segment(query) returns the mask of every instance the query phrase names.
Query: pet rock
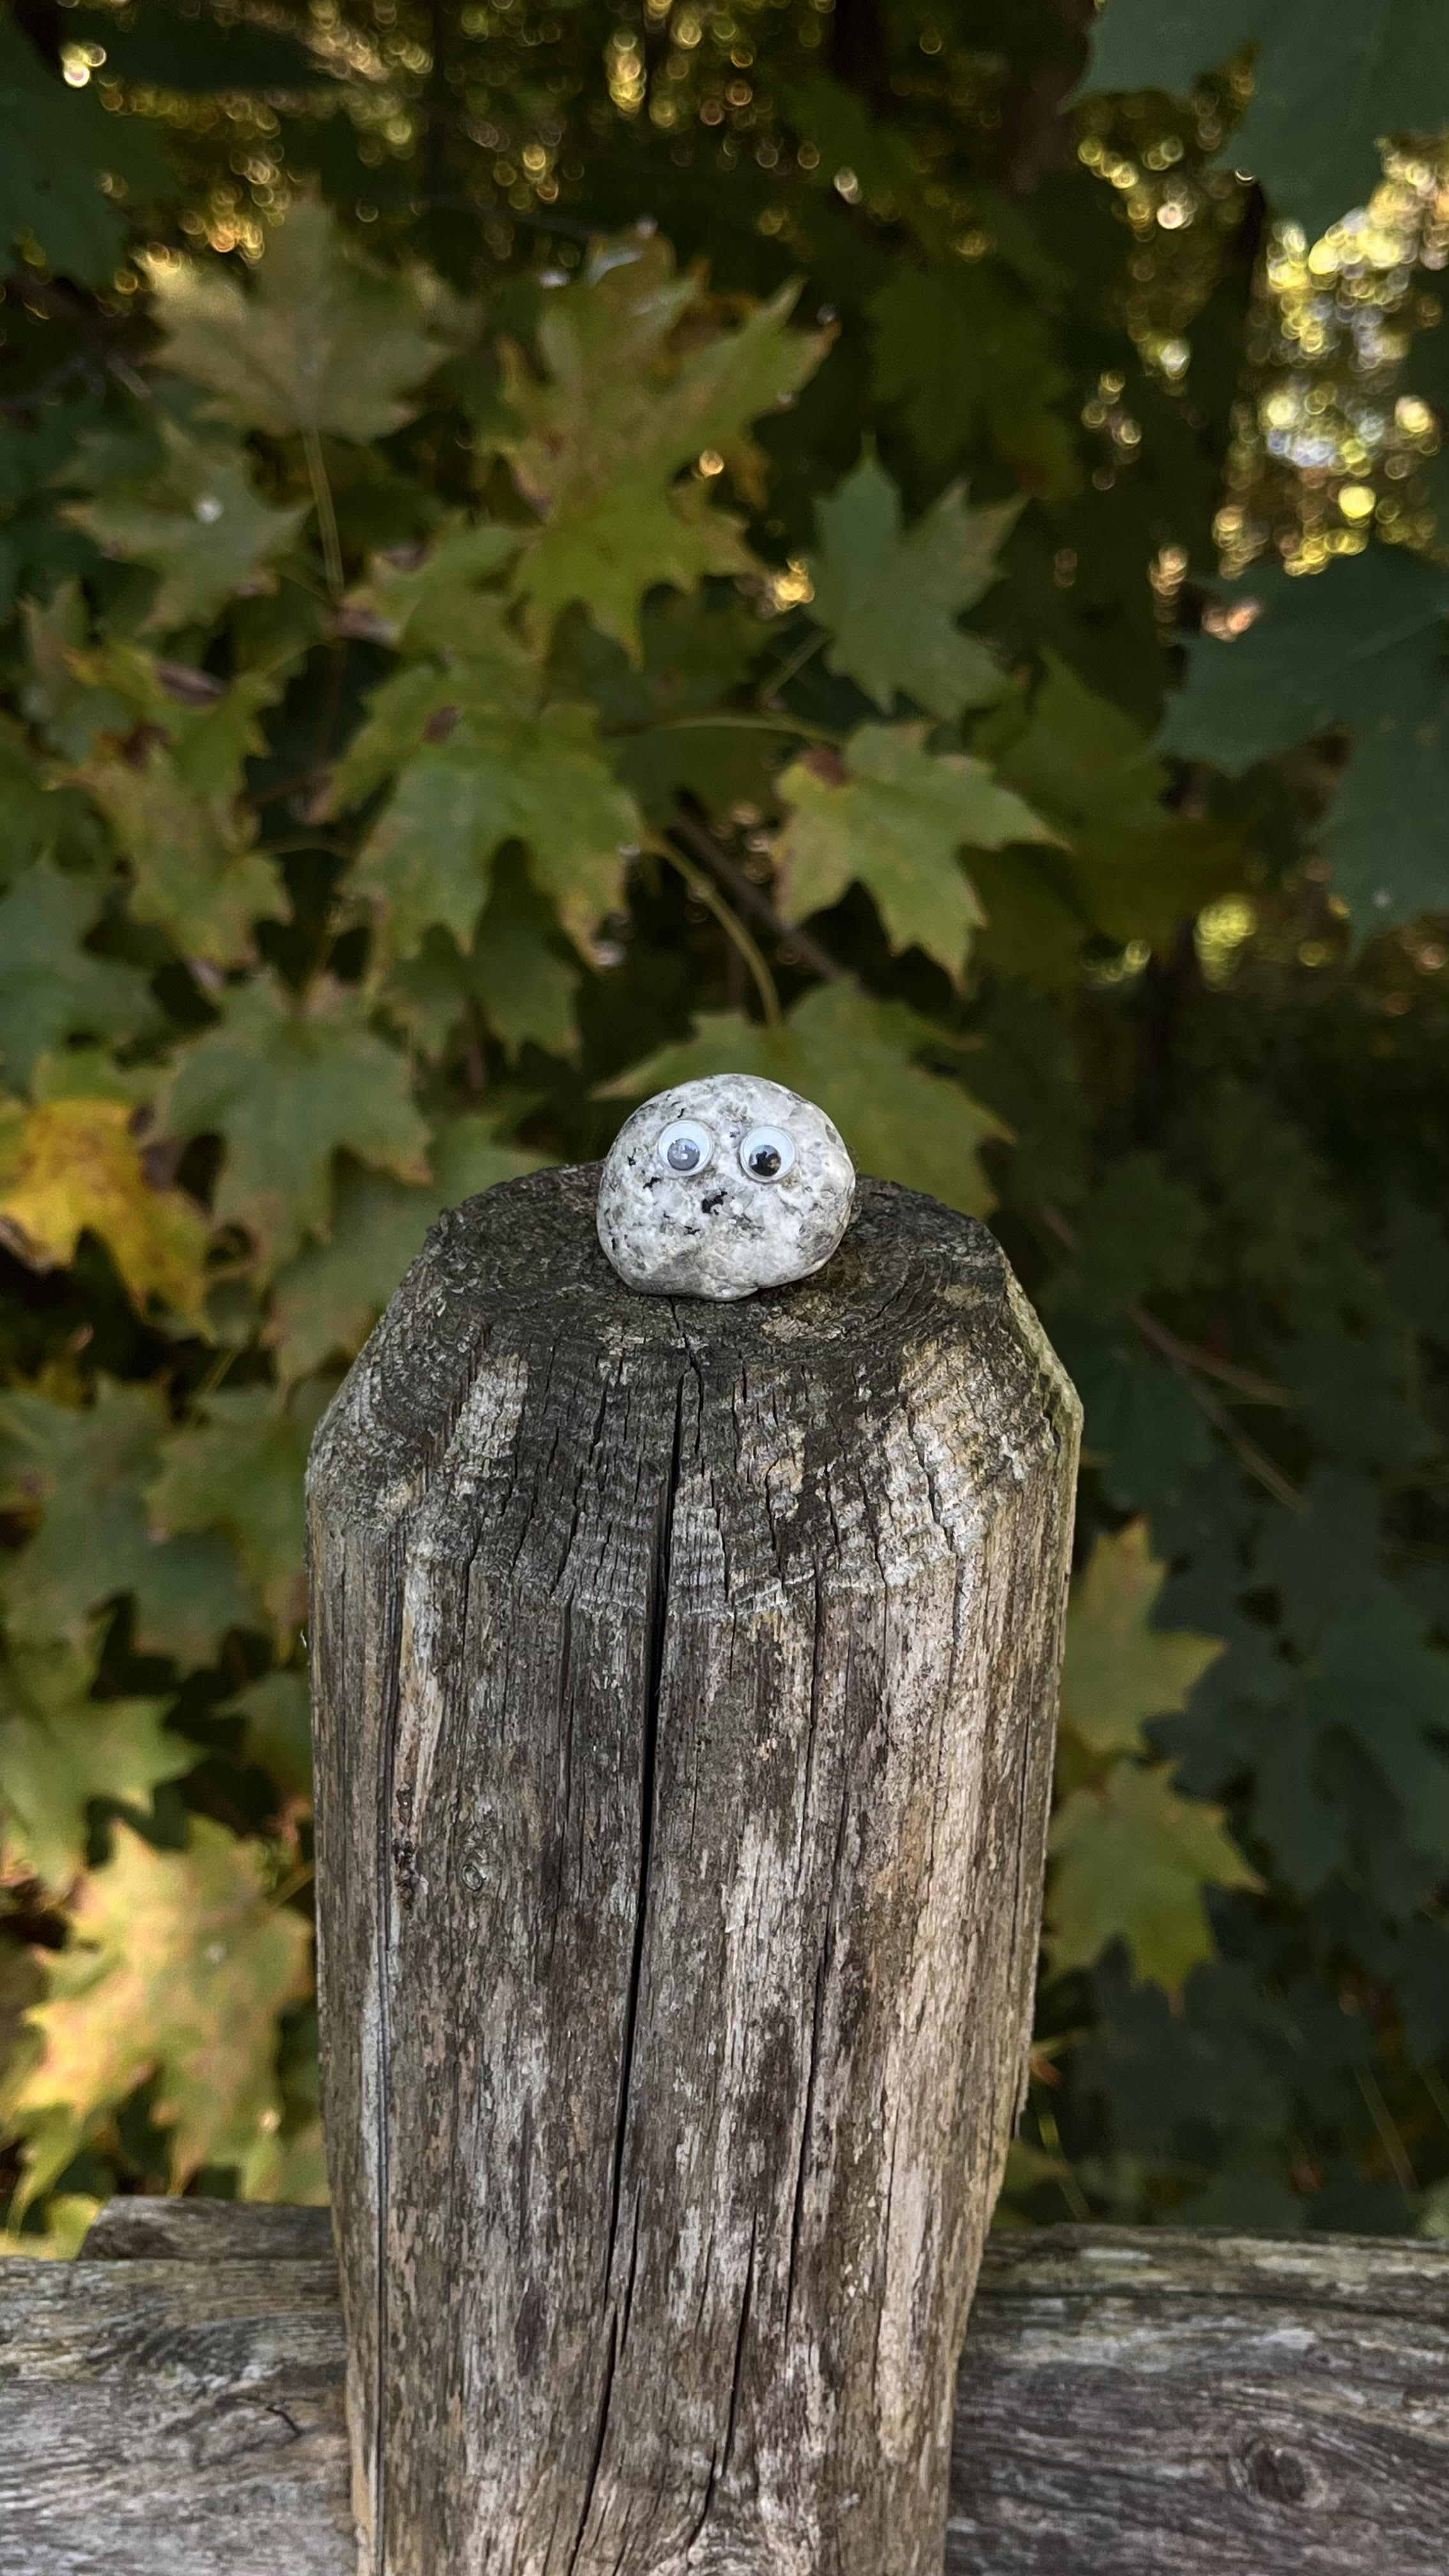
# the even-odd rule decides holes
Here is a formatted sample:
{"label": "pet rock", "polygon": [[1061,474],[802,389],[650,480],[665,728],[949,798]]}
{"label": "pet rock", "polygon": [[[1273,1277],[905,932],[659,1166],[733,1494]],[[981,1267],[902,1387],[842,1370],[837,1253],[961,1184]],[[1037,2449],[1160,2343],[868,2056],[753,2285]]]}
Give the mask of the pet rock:
{"label": "pet rock", "polygon": [[730,1301],[810,1276],[832,1256],[846,1231],[853,1205],[855,1173],[842,1139],[825,1112],[784,1086],[761,1078],[723,1074],[676,1086],[649,1099],[626,1121],[605,1161],[598,1198],[597,1233],[608,1259],[629,1286],[651,1293]]}

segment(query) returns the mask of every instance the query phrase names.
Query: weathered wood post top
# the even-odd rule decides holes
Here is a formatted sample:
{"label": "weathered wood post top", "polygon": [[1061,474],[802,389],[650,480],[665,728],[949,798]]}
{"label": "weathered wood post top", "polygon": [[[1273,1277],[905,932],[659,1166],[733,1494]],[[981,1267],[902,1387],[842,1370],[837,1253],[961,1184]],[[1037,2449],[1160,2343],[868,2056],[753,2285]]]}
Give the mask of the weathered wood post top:
{"label": "weathered wood post top", "polygon": [[378,2576],[940,2576],[957,2349],[1020,2092],[1030,2025],[1078,1419],[1075,1399],[986,1228],[898,1187],[863,1182],[846,1240],[817,1276],[730,1305],[636,1293],[614,1275],[595,1238],[596,1166],[506,1183],[442,1219],[319,1429],[310,1481],[324,2098],[346,2320],[359,2570]]}

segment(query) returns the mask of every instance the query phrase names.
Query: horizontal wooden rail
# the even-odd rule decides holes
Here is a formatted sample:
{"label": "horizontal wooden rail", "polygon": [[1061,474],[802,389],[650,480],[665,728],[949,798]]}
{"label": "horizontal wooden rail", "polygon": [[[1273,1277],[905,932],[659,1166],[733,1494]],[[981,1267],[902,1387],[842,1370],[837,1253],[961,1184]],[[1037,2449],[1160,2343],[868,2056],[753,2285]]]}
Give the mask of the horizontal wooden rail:
{"label": "horizontal wooden rail", "polygon": [[[989,2241],[958,2387],[945,2576],[1443,2576],[1449,2527],[1449,2248],[1397,2240],[1064,2228]],[[0,2261],[0,2564],[17,2576],[353,2576],[339,2312],[327,2214],[215,2202],[112,2202],[74,2263]]]}

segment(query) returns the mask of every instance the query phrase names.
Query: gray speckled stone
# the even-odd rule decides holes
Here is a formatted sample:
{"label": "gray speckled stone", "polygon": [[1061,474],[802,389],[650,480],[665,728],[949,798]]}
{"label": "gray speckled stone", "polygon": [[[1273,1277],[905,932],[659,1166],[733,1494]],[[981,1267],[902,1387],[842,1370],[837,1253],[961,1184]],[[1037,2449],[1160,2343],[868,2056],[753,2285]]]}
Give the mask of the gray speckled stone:
{"label": "gray speckled stone", "polygon": [[[630,1286],[652,1293],[731,1301],[811,1275],[830,1258],[844,1235],[853,1206],[855,1173],[839,1133],[824,1112],[784,1086],[760,1078],[723,1074],[675,1087],[646,1101],[625,1123],[605,1162],[598,1199],[598,1234],[607,1257]],[[775,1178],[756,1179],[742,1167],[741,1148],[755,1129],[778,1129],[794,1147],[794,1161]],[[709,1160],[695,1171],[671,1171],[660,1150],[660,1138],[683,1121],[707,1131]]]}

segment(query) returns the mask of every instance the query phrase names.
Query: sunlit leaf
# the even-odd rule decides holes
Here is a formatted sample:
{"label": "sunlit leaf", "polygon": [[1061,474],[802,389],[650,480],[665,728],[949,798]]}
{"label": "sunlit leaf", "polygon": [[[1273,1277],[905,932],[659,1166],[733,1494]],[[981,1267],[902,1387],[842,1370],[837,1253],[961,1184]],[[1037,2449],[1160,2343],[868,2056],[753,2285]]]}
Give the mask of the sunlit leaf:
{"label": "sunlit leaf", "polygon": [[249,292],[222,263],[153,259],[151,284],[165,338],[158,355],[163,365],[206,389],[217,415],[275,436],[329,433],[358,441],[386,435],[412,416],[406,398],[440,362],[448,344],[436,325],[438,300],[423,278],[383,275],[345,242],[330,211],[316,197],[302,196],[272,230]]}
{"label": "sunlit leaf", "polygon": [[[252,2161],[265,2159],[280,2114],[276,2070],[276,2014],[307,1990],[309,1935],[304,1919],[270,1900],[264,1849],[199,1816],[193,1820],[186,1852],[155,1852],[122,1824],[115,1827],[113,1859],[83,1882],[72,1911],[70,1943],[50,1964],[50,1995],[30,2016],[43,2039],[43,2056],[26,2080],[17,2105],[22,2127],[46,2113],[45,2158],[53,2173],[62,2169],[97,2113],[115,2109],[142,2080],[156,2078],[151,2117],[171,2133],[174,2181],[179,2187],[204,2164],[237,2166],[244,2182]],[[32,2187],[51,2176],[32,2172]]]}
{"label": "sunlit leaf", "polygon": [[126,1104],[117,1100],[64,1097],[25,1108],[0,1103],[0,1235],[27,1264],[41,1270],[70,1265],[83,1231],[90,1230],[104,1241],[129,1292],[140,1308],[153,1295],[186,1321],[201,1325],[208,1228],[203,1214],[183,1191],[155,1187],[148,1178]]}
{"label": "sunlit leaf", "polygon": [[1089,1562],[1074,1582],[1068,1614],[1062,1688],[1062,1719],[1096,1752],[1141,1750],[1144,1721],[1181,1710],[1195,1684],[1223,1652],[1223,1641],[1187,1630],[1154,1628],[1151,1618],[1167,1576],[1167,1567],[1152,1557],[1147,1522],[1138,1518],[1114,1536],[1099,1535]]}
{"label": "sunlit leaf", "polygon": [[1136,1975],[1176,1993],[1194,1965],[1213,1956],[1214,1943],[1202,1895],[1205,1888],[1252,1888],[1259,1883],[1224,1829],[1221,1809],[1175,1793],[1169,1765],[1149,1767],[1127,1758],[1116,1763],[1100,1785],[1077,1787],[1059,1808],[1050,1837],[1054,1864],[1048,1902],[1049,1952],[1055,1971],[1088,1966],[1116,1939],[1125,1943]]}

